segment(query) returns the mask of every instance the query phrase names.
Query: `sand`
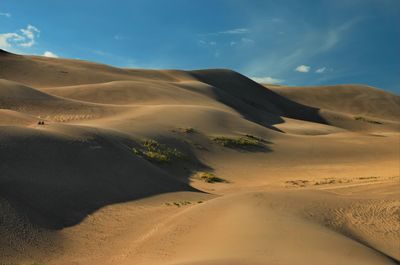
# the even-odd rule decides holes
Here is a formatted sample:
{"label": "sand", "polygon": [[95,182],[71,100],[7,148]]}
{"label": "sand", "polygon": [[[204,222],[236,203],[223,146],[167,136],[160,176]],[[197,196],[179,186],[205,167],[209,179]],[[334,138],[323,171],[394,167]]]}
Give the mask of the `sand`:
{"label": "sand", "polygon": [[[212,69],[195,71],[123,69],[84,61],[12,54],[0,51],[0,264],[90,265],[94,264],[125,265],[157,265],[342,264],[400,264],[400,134],[400,97],[377,88],[361,85],[341,85],[317,87],[290,87],[259,84],[236,72],[226,69]],[[146,150],[145,140],[158,141],[156,150]],[[208,182],[200,176],[213,177],[221,182]]]}

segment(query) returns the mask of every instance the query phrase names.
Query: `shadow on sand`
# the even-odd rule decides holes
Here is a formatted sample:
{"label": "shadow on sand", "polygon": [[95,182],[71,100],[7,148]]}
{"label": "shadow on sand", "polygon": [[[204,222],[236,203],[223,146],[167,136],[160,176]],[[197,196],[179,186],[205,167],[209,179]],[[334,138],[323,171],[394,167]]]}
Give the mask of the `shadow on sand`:
{"label": "shadow on sand", "polygon": [[329,124],[319,113],[319,109],[297,103],[276,93],[254,81],[234,71],[222,69],[213,69],[209,70],[198,70],[190,72],[195,78],[202,82],[210,85],[214,87],[214,92],[217,96],[217,100],[236,110],[244,117],[249,120],[265,127],[279,131],[281,131],[272,125],[285,122],[280,116],[325,124]]}

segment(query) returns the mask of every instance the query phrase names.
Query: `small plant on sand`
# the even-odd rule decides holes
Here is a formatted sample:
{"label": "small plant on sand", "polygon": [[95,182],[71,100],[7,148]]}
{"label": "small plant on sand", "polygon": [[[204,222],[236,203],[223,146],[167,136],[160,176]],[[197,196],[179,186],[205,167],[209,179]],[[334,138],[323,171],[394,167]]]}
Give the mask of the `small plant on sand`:
{"label": "small plant on sand", "polygon": [[188,128],[181,128],[181,131],[185,133],[190,134],[194,133],[197,131],[195,129],[191,127],[186,127]]}
{"label": "small plant on sand", "polygon": [[184,154],[176,149],[177,148],[172,148],[164,144],[159,143],[154,140],[150,139],[142,141],[142,147],[138,149],[139,148],[133,148],[132,150],[135,155],[141,156],[148,160],[153,162],[164,163],[168,163],[177,160],[185,158]]}
{"label": "small plant on sand", "polygon": [[284,182],[287,184],[291,186],[293,186],[304,187],[308,185],[310,181],[306,180],[302,180],[300,179],[298,180],[291,180]]}
{"label": "small plant on sand", "polygon": [[374,124],[384,124],[381,122],[377,121],[368,119],[364,117],[361,116],[357,116],[353,118],[356,119],[354,120],[361,121]]}
{"label": "small plant on sand", "polygon": [[165,203],[166,206],[175,206],[179,207],[189,205],[193,203],[190,201],[176,201],[172,202],[171,203],[169,202]]}
{"label": "small plant on sand", "polygon": [[173,129],[172,132],[179,133],[181,133],[192,134],[197,132],[194,128],[190,127],[181,127],[177,129]]}
{"label": "small plant on sand", "polygon": [[251,135],[246,135],[239,137],[235,138],[222,136],[213,138],[213,141],[225,147],[235,148],[248,148],[255,147],[260,148],[264,147],[263,142],[266,142],[262,139]]}
{"label": "small plant on sand", "polygon": [[360,177],[357,179],[361,180],[365,180],[378,179],[378,177],[374,176],[371,176],[367,177]]}
{"label": "small plant on sand", "polygon": [[197,172],[194,176],[194,178],[201,180],[208,183],[229,183],[226,180],[218,177],[214,174],[209,172]]}

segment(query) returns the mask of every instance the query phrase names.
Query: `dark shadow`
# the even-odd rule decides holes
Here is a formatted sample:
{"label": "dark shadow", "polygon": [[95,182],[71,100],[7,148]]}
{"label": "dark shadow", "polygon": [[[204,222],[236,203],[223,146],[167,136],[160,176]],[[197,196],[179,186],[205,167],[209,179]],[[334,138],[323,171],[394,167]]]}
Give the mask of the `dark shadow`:
{"label": "dark shadow", "polygon": [[[183,191],[198,191],[179,179],[170,175],[163,167],[149,162],[133,154],[131,147],[135,144],[129,139],[120,139],[114,136],[94,134],[89,136],[89,140],[83,141],[60,139],[44,133],[33,132],[30,137],[19,136],[15,135],[7,137],[6,142],[0,142],[0,197],[4,198],[19,212],[24,214],[37,227],[49,229],[60,229],[78,224],[87,216],[102,207],[112,204],[130,201],[163,193]],[[189,177],[191,171],[205,168],[188,149],[184,149],[190,158],[185,164],[190,169],[182,174],[182,178]]]}
{"label": "dark shadow", "polygon": [[[87,216],[102,207],[112,204],[130,201],[168,192],[189,191],[198,191],[189,185],[189,178],[196,170],[209,171],[213,170],[197,160],[194,150],[197,141],[194,137],[199,137],[201,143],[208,142],[209,146],[203,146],[207,149],[214,149],[218,145],[204,135],[191,136],[192,144],[181,144],[180,148],[187,154],[188,160],[166,165],[155,164],[133,153],[132,149],[135,145],[129,137],[118,136],[97,130],[91,134],[89,129],[83,140],[66,136],[57,136],[44,130],[3,128],[0,140],[0,195],[27,216],[31,222],[41,228],[60,229],[78,224]],[[318,109],[312,108],[296,103],[278,95],[247,78],[235,72],[224,70],[191,71],[199,80],[213,86],[219,101],[235,109],[246,118],[263,126],[274,129],[273,125],[282,122],[282,116],[323,123],[326,123],[318,114]],[[272,151],[266,142],[259,146],[234,147],[236,150],[247,152],[267,152]],[[164,136],[158,139],[163,143],[167,142],[177,146],[179,141]]]}
{"label": "dark shadow", "polygon": [[15,55],[11,53],[4,50],[0,49],[0,56],[13,55]]}
{"label": "dark shadow", "polygon": [[211,70],[198,70],[189,72],[198,80],[212,86],[217,97],[217,100],[236,110],[247,119],[251,121],[272,129],[279,130],[272,125],[284,122],[281,116],[318,123],[329,124],[324,118],[320,116],[318,108],[308,106],[295,102],[276,93],[254,81],[234,71],[221,69],[213,69]]}

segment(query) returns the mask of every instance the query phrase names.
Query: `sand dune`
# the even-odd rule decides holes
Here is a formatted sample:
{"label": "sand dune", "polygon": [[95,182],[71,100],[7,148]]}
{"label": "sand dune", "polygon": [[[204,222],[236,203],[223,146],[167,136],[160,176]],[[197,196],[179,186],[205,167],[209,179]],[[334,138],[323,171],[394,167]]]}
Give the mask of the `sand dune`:
{"label": "sand dune", "polygon": [[376,88],[360,85],[337,85],[333,86],[311,87],[272,87],[271,89],[281,95],[300,103],[318,108],[332,111],[348,113],[349,114],[376,118],[386,120],[393,120],[398,122],[400,119],[398,113],[400,113],[400,100],[399,96],[387,92]]}
{"label": "sand dune", "polygon": [[360,85],[348,85],[317,87],[284,87],[261,85],[236,72],[225,69],[214,69],[193,71],[124,69],[83,61],[11,54],[0,50],[0,264],[141,264],[145,265],[305,264],[398,264],[400,259],[399,232],[399,128],[400,97],[378,89]]}

